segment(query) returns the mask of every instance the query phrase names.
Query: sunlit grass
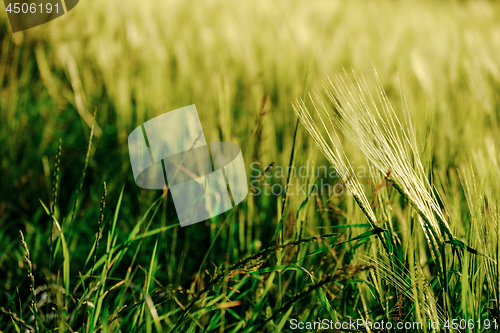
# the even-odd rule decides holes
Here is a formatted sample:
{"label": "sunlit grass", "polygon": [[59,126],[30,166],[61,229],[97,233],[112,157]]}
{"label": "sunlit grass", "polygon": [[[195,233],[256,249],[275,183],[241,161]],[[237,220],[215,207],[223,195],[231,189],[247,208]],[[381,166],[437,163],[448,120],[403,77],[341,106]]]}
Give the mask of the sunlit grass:
{"label": "sunlit grass", "polygon": [[[220,332],[288,331],[290,319],[347,321],[353,319],[421,321],[455,319],[498,319],[500,291],[498,257],[499,153],[500,7],[495,2],[284,1],[105,1],[83,0],[68,14],[48,24],[11,36],[4,11],[0,10],[0,240],[0,331],[27,331]],[[141,190],[134,184],[127,148],[127,134],[149,118],[192,103],[197,106],[207,140],[236,142],[242,149],[250,182],[270,195],[253,195],[225,215],[185,228],[179,227],[170,192]],[[292,166],[298,168],[310,164],[334,167],[338,175],[282,172]],[[345,193],[310,192],[311,185],[323,182],[346,187]],[[269,192],[277,185],[293,184],[288,195]],[[297,113],[302,121],[296,131]]]}

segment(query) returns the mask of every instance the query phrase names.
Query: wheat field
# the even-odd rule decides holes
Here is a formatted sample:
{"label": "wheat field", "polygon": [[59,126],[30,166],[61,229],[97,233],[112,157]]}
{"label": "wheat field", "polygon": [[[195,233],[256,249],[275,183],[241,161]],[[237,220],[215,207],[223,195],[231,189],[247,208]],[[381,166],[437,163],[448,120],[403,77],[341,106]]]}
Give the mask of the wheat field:
{"label": "wheat field", "polygon": [[[499,209],[500,205],[500,3],[492,1],[272,1],[84,0],[64,16],[38,27],[12,34],[5,10],[0,9],[0,332],[415,332],[487,332],[497,330],[500,323]],[[196,103],[206,140],[232,142],[240,145],[248,177],[249,195],[241,204],[224,214],[187,227],[180,227],[170,191],[140,189],[134,182],[127,144],[128,133],[144,122],[165,112]]]}

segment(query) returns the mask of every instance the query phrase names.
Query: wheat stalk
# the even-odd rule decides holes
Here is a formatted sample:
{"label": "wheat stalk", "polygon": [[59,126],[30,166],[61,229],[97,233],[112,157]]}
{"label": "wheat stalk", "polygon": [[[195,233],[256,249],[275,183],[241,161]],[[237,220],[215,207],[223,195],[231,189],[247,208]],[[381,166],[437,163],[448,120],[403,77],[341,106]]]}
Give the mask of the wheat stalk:
{"label": "wheat stalk", "polygon": [[366,158],[394,187],[414,208],[419,215],[419,220],[435,260],[440,261],[439,250],[444,243],[445,234],[449,239],[454,239],[453,235],[433,191],[432,185],[428,181],[422,160],[419,154],[416,137],[407,108],[404,108],[405,124],[400,121],[389,100],[376,73],[378,101],[373,97],[363,76],[359,76],[354,73],[352,79],[345,71],[328,81],[324,88],[324,93],[309,95],[315,113],[309,111],[303,100],[298,100],[292,107],[324,155],[336,169],[373,227],[380,227],[378,222],[351,164],[344,151],[338,133],[342,135],[356,146]]}

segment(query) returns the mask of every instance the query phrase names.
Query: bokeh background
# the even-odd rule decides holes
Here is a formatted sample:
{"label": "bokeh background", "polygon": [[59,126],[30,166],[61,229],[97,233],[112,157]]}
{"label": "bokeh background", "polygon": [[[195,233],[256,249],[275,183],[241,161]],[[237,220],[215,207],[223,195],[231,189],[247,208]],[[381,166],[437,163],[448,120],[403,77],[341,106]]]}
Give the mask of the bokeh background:
{"label": "bokeh background", "polygon": [[[276,173],[277,167],[329,165],[298,121],[291,103],[321,88],[327,77],[351,69],[373,79],[375,69],[387,94],[397,106],[404,94],[418,138],[432,171],[428,175],[440,196],[455,235],[476,250],[493,249],[489,256],[497,258],[497,234],[487,236],[489,244],[470,230],[475,210],[479,223],[498,229],[496,212],[486,219],[484,211],[493,212],[497,198],[500,97],[500,4],[492,1],[237,1],[214,0],[200,1],[103,1],[85,0],[63,17],[41,26],[12,35],[4,9],[0,9],[0,330],[9,331],[191,331],[289,331],[289,319],[314,320],[325,317],[336,321],[361,318],[425,321],[440,312],[444,318],[493,319],[499,315],[495,275],[466,276],[486,264],[467,250],[455,259],[455,250],[449,250],[448,271],[453,292],[442,286],[409,205],[396,193],[390,192],[395,247],[404,270],[418,265],[418,275],[408,277],[409,288],[423,290],[426,282],[435,293],[433,304],[406,295],[407,290],[366,260],[377,257],[382,248],[350,194],[294,192],[256,196],[252,187],[248,199],[227,214],[181,229],[168,191],[146,191],[134,185],[126,139],[132,130],[150,118],[187,105],[196,104],[207,140],[233,142],[241,146],[250,183],[263,190],[277,184],[313,184],[318,176],[333,186],[341,180],[308,172],[305,176]],[[482,206],[472,209],[457,170],[468,170]],[[346,142],[346,151],[362,166],[367,164],[362,155]],[[376,185],[368,174],[363,180],[369,198]],[[484,292],[489,280],[492,294]],[[419,311],[419,301],[428,304]],[[342,243],[359,235],[367,236]]]}

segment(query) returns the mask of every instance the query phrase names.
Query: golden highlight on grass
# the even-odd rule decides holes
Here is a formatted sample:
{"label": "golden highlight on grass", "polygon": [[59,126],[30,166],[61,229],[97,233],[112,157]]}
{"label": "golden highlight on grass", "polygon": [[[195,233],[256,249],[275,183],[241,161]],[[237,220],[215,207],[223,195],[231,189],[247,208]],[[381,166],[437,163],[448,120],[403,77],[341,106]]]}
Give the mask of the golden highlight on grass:
{"label": "golden highlight on grass", "polygon": [[[500,317],[499,217],[500,193],[500,101],[498,90],[500,83],[500,1],[346,1],[342,0],[276,1],[82,0],[73,11],[47,24],[11,35],[5,11],[0,10],[0,328],[4,332],[230,332],[288,332],[291,319],[313,322],[322,319],[343,322],[359,319],[372,321],[440,322],[439,332],[479,333],[496,330],[483,325]],[[196,103],[207,140],[239,144],[251,183],[247,199],[228,213],[186,228],[180,228],[170,191],[146,191],[134,184],[126,140],[132,129],[162,113]],[[474,328],[456,329],[443,327],[447,320],[476,323]],[[289,185],[290,192],[264,195],[265,190]],[[425,333],[438,332],[423,324]],[[314,87],[322,87],[319,92],[308,94]]]}
{"label": "golden highlight on grass", "polygon": [[[430,320],[444,322],[450,317],[451,307],[449,296],[450,289],[450,273],[461,274],[457,271],[448,269],[450,256],[446,255],[446,244],[451,244],[451,257],[454,264],[456,254],[461,267],[463,250],[473,255],[470,259],[478,266],[469,266],[466,271],[471,274],[484,265],[486,270],[485,278],[494,296],[498,295],[499,280],[497,275],[499,267],[497,260],[498,254],[498,229],[492,232],[485,231],[490,225],[497,226],[498,216],[495,203],[482,198],[492,194],[479,191],[476,178],[470,176],[460,175],[463,189],[468,203],[469,213],[472,217],[471,233],[466,241],[478,246],[479,251],[456,238],[453,234],[434,186],[429,180],[432,171],[423,167],[431,162],[422,159],[415,129],[403,95],[402,111],[403,122],[398,116],[384,90],[380,79],[375,71],[377,89],[370,89],[364,77],[354,72],[350,75],[345,71],[326,83],[323,91],[309,96],[313,111],[308,108],[302,99],[294,103],[293,109],[321,151],[340,174],[359,207],[374,229],[389,226],[389,232],[393,232],[390,213],[384,212],[382,221],[377,219],[364,190],[354,172],[353,163],[344,151],[345,140],[340,140],[339,133],[353,145],[364,157],[368,165],[373,166],[379,174],[370,173],[373,179],[385,179],[386,185],[392,186],[405,201],[409,202],[415,211],[429,250],[438,271],[437,278],[444,292],[441,305],[428,282],[422,280],[424,273],[417,267],[408,274],[408,268],[389,252],[392,235],[387,238],[378,237],[387,253],[364,259],[376,265],[380,277],[389,281],[391,285],[411,299]],[[477,295],[476,303],[480,303],[483,285],[468,285],[462,280],[461,285],[474,289],[470,291]],[[387,195],[378,204],[391,205]],[[377,99],[370,93],[375,90]],[[373,188],[373,194],[381,189]],[[495,245],[485,248],[484,244]],[[408,256],[415,255],[409,252]]]}
{"label": "golden highlight on grass", "polygon": [[[352,174],[354,169],[346,158],[338,139],[337,130],[353,143],[373,166],[410,202],[420,215],[422,227],[432,249],[437,250],[444,242],[443,234],[453,239],[449,226],[433,193],[420,157],[416,139],[410,117],[405,113],[407,123],[404,127],[393,109],[382,87],[378,77],[377,101],[373,98],[364,78],[354,75],[351,79],[345,74],[336,76],[333,82],[329,80],[323,95],[318,93],[310,97],[319,119],[320,126],[327,132],[328,143],[302,101],[296,102],[294,109],[326,157],[339,172],[370,222],[376,227],[375,218],[367,199],[356,178]],[[436,251],[435,258],[440,258]]]}

